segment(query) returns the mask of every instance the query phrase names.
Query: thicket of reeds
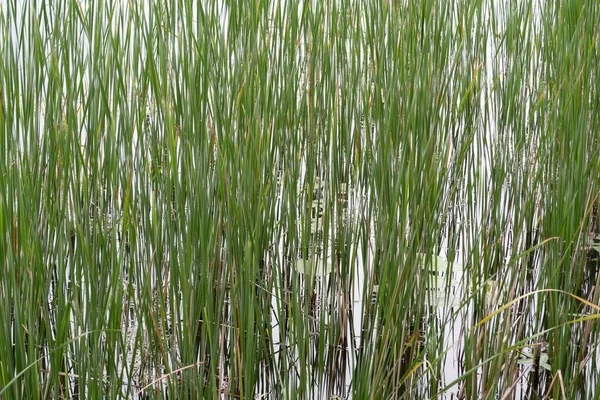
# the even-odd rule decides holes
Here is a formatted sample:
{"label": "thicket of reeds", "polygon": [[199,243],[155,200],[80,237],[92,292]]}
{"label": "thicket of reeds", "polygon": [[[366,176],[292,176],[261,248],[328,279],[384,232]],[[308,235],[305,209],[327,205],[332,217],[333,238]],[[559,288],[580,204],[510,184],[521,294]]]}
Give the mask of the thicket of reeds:
{"label": "thicket of reeds", "polygon": [[421,399],[600,398],[599,218],[600,168],[600,4],[595,0],[532,0],[228,1],[77,1],[5,0],[0,11],[0,399],[44,398]]}

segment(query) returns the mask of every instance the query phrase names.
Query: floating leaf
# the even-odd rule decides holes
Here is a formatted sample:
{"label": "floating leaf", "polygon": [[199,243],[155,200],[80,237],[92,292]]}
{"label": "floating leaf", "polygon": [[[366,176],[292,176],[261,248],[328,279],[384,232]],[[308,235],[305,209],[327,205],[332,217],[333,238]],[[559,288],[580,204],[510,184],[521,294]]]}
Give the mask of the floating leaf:
{"label": "floating leaf", "polygon": [[[523,357],[516,362],[520,365],[531,366],[535,365],[534,364],[534,358],[532,354],[530,353],[523,353]],[[549,357],[547,353],[541,353],[539,357],[539,366],[549,371],[551,371],[551,367],[549,363]]]}
{"label": "floating leaf", "polygon": [[[429,305],[437,307],[456,307],[460,305],[460,299],[457,293],[462,276],[463,265],[455,262],[451,262],[436,255],[430,255],[431,261],[429,268],[430,275],[429,280],[427,301]],[[422,253],[418,253],[417,258],[423,263],[427,256]]]}
{"label": "floating leaf", "polygon": [[306,275],[313,276],[324,276],[329,274],[332,270],[332,263],[327,263],[320,259],[313,258],[309,259],[310,260],[300,259],[296,260],[294,264],[294,269],[298,272]]}
{"label": "floating leaf", "polygon": [[[431,261],[431,265],[430,272],[437,272],[443,274],[449,272],[449,271],[454,272],[459,272],[463,271],[464,266],[462,264],[455,262],[451,262],[439,256],[435,255],[430,255]],[[426,259],[426,255],[422,253],[417,254],[418,259],[423,261]]]}

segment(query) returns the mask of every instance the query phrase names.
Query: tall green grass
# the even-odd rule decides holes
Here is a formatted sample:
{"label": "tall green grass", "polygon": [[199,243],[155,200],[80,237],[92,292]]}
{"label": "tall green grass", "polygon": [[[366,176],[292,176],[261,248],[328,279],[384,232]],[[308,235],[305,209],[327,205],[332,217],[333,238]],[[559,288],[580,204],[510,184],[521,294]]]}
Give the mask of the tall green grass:
{"label": "tall green grass", "polygon": [[598,398],[599,353],[600,130],[599,5],[593,0],[415,1],[320,2],[212,1],[7,1],[0,6],[0,259],[0,398],[339,398],[370,399],[423,398]]}

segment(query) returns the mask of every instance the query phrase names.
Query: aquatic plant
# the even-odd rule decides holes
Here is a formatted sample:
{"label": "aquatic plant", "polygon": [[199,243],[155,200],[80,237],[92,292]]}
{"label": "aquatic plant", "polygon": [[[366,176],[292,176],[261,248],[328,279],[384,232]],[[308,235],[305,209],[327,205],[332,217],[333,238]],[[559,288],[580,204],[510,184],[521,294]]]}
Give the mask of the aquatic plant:
{"label": "aquatic plant", "polygon": [[438,398],[599,398],[599,292],[600,82],[598,28],[600,5],[596,0],[325,1],[30,1],[6,0],[0,6],[0,259],[0,398],[352,398],[357,399]]}

